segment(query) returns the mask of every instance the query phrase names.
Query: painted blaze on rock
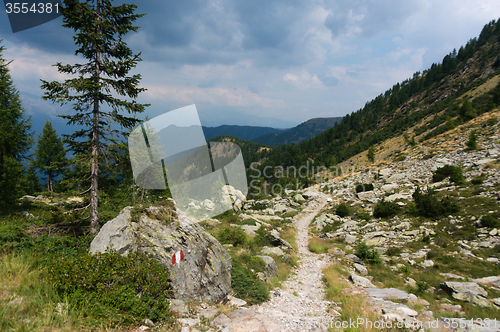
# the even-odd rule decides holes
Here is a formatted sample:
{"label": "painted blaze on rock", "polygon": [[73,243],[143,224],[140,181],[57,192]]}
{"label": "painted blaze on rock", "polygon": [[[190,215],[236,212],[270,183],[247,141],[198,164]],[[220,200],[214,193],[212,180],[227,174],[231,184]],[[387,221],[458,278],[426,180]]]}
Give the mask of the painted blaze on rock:
{"label": "painted blaze on rock", "polygon": [[[138,252],[151,254],[169,271],[174,298],[186,301],[211,301],[218,302],[226,298],[231,290],[231,269],[232,263],[229,255],[215,238],[209,234],[199,225],[190,221],[187,217],[178,211],[178,218],[166,226],[164,222],[149,218],[145,214],[141,215],[138,222],[133,222],[130,213],[131,207],[123,209],[116,218],[106,223],[92,242],[90,248],[89,253],[104,252],[109,247],[124,256],[131,252]],[[179,263],[182,250],[184,258],[181,264]],[[178,252],[179,258],[174,261],[173,256]]]}

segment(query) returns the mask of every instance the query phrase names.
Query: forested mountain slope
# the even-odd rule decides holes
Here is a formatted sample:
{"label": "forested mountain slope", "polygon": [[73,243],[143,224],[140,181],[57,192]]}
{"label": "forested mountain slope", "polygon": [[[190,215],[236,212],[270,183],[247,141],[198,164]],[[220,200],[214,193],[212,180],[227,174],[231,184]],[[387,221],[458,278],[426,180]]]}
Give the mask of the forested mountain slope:
{"label": "forested mountain slope", "polygon": [[[331,166],[343,161],[386,139],[403,134],[408,128],[417,125],[413,136],[428,132],[421,140],[426,140],[471,119],[500,105],[500,86],[497,82],[500,71],[500,20],[486,24],[478,38],[470,39],[466,45],[461,47],[458,51],[454,50],[444,57],[442,63],[436,63],[422,73],[416,72],[413,77],[395,85],[366,104],[363,108],[344,117],[340,123],[309,140],[297,144],[285,145],[275,148],[260,166],[261,170],[267,166],[275,167],[279,166],[288,167],[305,165],[308,160],[318,165]],[[406,137],[410,141],[415,138],[411,135]],[[277,179],[272,177],[267,180],[272,182]],[[280,181],[285,181],[281,176]]]}
{"label": "forested mountain slope", "polygon": [[330,118],[314,118],[284,132],[280,133],[272,133],[261,136],[250,140],[267,145],[274,146],[278,146],[284,144],[290,144],[294,143],[296,144],[313,137],[328,129],[332,128],[336,123],[341,121],[342,117],[334,117]]}

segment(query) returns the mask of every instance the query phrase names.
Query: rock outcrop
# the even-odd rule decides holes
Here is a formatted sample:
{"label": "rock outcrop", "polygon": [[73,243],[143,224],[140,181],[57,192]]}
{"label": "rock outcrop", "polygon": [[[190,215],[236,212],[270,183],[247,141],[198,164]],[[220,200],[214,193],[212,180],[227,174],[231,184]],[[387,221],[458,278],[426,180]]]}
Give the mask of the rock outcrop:
{"label": "rock outcrop", "polygon": [[[105,252],[109,247],[125,257],[128,253],[137,252],[151,254],[170,272],[174,298],[186,301],[209,301],[218,302],[226,298],[231,290],[231,258],[217,240],[209,234],[199,225],[190,221],[187,217],[179,213],[177,218],[169,224],[149,217],[144,214],[136,220],[132,220],[131,207],[123,208],[119,215],[105,224],[92,242],[90,248],[90,253]],[[182,250],[184,259],[174,261],[173,256]]]}

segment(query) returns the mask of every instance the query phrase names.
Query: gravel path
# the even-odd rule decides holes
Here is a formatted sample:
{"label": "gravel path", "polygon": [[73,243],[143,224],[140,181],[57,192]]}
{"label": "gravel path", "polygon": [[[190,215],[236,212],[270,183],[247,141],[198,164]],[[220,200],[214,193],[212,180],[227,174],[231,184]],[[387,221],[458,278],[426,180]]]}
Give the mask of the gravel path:
{"label": "gravel path", "polygon": [[[326,331],[322,323],[328,320],[332,320],[336,317],[326,312],[332,303],[324,300],[324,289],[322,281],[322,271],[330,262],[328,255],[320,255],[310,252],[308,248],[308,226],[325,205],[328,197],[320,193],[296,218],[295,225],[297,229],[296,241],[298,246],[299,267],[293,271],[289,279],[283,283],[283,289],[275,289],[271,294],[271,299],[262,304],[251,308],[268,319],[260,319],[266,327],[265,331]],[[265,324],[267,320],[274,324]]]}

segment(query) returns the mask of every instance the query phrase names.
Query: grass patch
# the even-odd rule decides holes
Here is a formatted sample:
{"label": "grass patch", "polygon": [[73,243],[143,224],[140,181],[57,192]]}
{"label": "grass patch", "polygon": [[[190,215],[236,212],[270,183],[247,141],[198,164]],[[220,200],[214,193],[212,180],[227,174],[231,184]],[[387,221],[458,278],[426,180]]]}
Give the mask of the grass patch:
{"label": "grass patch", "polygon": [[308,246],[309,250],[317,254],[320,254],[328,252],[328,250],[333,248],[333,245],[329,242],[325,240],[316,237],[312,237],[309,241]]}
{"label": "grass patch", "polygon": [[[323,281],[326,286],[326,300],[337,303],[341,303],[341,316],[337,319],[340,321],[357,321],[357,319],[362,318],[366,321],[376,322],[378,318],[376,314],[370,310],[369,306],[364,296],[360,294],[351,294],[343,290],[348,288],[348,286],[343,280],[347,274],[338,263],[334,263],[323,270]],[[376,330],[379,331],[392,331],[387,329],[379,329],[371,328],[368,326],[361,325],[360,328],[350,328],[348,327],[341,331],[350,331],[371,332]],[[334,326],[329,326],[329,331],[335,331]]]}

